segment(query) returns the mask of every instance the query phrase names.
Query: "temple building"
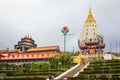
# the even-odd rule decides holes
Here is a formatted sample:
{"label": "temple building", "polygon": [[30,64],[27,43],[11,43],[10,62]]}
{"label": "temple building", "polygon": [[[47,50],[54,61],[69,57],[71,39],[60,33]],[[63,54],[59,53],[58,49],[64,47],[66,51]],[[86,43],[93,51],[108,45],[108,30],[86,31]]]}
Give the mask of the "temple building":
{"label": "temple building", "polygon": [[21,41],[17,42],[19,43],[13,47],[15,47],[15,49],[20,49],[22,51],[27,50],[31,48],[36,48],[37,46],[35,43],[35,42],[31,37],[29,34],[27,35],[23,38],[22,37]]}
{"label": "temple building", "polygon": [[37,45],[33,42],[35,42],[30,35],[29,35],[25,36],[25,37],[21,39],[22,40],[18,42],[18,45],[15,45],[15,49],[13,50],[6,49],[4,50],[0,50],[0,62],[5,62],[13,64],[20,64],[26,62],[33,62],[46,61],[50,58],[55,56],[59,56],[61,54],[60,49],[58,45],[52,46],[37,47]]}
{"label": "temple building", "polygon": [[103,52],[103,50],[102,50],[105,46],[105,44],[103,42],[103,37],[100,35],[98,27],[96,21],[93,16],[92,14],[91,7],[89,10],[88,16],[85,22],[84,26],[82,30],[82,33],[80,35],[80,40],[78,42],[79,47],[82,53],[86,53],[93,54],[97,53],[99,51]]}

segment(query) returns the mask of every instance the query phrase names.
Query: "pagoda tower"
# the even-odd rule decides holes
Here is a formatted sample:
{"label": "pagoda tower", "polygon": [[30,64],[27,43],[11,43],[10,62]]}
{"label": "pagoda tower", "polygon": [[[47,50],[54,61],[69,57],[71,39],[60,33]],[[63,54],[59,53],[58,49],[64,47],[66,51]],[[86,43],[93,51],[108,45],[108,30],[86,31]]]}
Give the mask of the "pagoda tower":
{"label": "pagoda tower", "polygon": [[84,26],[82,30],[82,33],[80,35],[80,40],[78,42],[79,47],[82,53],[86,53],[93,54],[97,53],[99,51],[103,52],[103,50],[102,50],[105,46],[105,44],[103,42],[103,38],[100,34],[95,20],[92,14],[91,7],[89,10],[88,16],[85,22]]}
{"label": "pagoda tower", "polygon": [[25,51],[31,48],[36,48],[37,46],[35,43],[35,42],[29,34],[27,35],[23,38],[21,38],[21,42],[20,40],[17,45],[14,46],[15,49],[20,49],[21,51]]}

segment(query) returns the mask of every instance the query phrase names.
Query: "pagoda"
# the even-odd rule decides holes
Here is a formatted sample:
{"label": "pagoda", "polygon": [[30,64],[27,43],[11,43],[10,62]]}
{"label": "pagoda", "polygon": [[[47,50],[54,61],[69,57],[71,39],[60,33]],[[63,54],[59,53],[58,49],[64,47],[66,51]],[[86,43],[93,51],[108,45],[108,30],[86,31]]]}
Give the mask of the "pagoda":
{"label": "pagoda", "polygon": [[84,26],[82,30],[82,33],[80,35],[80,40],[78,42],[79,47],[82,53],[94,54],[98,52],[98,51],[103,52],[103,48],[105,48],[105,44],[103,42],[103,38],[100,34],[98,28],[98,27],[94,18],[92,14],[91,7],[89,10],[88,16],[85,22]]}
{"label": "pagoda", "polygon": [[36,48],[37,46],[35,43],[35,42],[29,34],[27,35],[23,38],[21,38],[21,42],[20,40],[17,45],[14,46],[15,49],[20,49],[21,51],[25,51],[31,48]]}

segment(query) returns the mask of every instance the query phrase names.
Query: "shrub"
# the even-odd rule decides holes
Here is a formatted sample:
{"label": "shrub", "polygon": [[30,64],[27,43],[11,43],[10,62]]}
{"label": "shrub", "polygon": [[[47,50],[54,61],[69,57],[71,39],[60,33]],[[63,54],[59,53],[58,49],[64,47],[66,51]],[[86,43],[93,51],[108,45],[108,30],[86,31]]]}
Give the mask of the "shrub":
{"label": "shrub", "polygon": [[30,75],[28,76],[35,75],[42,75],[46,76],[51,75],[56,76],[60,74],[57,72],[58,73],[54,72],[27,72],[29,73],[25,72],[27,73],[21,72],[17,72],[15,73],[8,73],[5,75],[10,76],[25,76]]}
{"label": "shrub", "polygon": [[40,77],[36,77],[30,78],[27,77],[23,78],[6,78],[3,80],[46,80],[46,78]]}
{"label": "shrub", "polygon": [[120,78],[110,78],[110,80],[120,80]]}
{"label": "shrub", "polygon": [[98,80],[109,80],[109,78],[105,75],[101,75],[101,76],[96,79]]}
{"label": "shrub", "polygon": [[88,76],[84,75],[80,75],[77,77],[69,77],[68,80],[88,80]]}
{"label": "shrub", "polygon": [[89,68],[85,68],[84,71],[91,71],[95,70],[91,67],[87,67]]}
{"label": "shrub", "polygon": [[92,80],[96,79],[96,75],[89,75],[89,79]]}
{"label": "shrub", "polygon": [[72,78],[68,78],[68,80],[86,80],[84,78],[76,77],[70,77]]}

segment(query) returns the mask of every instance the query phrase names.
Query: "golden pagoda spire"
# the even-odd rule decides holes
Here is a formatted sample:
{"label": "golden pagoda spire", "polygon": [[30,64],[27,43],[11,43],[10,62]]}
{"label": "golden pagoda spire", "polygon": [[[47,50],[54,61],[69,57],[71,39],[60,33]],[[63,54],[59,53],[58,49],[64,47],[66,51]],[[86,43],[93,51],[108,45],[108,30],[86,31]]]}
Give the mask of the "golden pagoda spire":
{"label": "golden pagoda spire", "polygon": [[88,16],[89,18],[93,18],[91,8],[89,8],[89,12]]}
{"label": "golden pagoda spire", "polygon": [[89,8],[89,11],[87,19],[85,22],[86,24],[89,23],[96,23],[95,19],[93,17],[91,8]]}

